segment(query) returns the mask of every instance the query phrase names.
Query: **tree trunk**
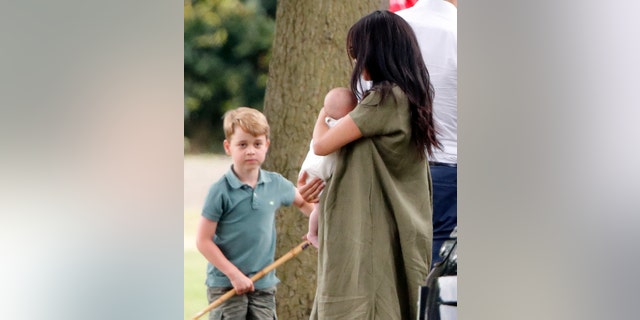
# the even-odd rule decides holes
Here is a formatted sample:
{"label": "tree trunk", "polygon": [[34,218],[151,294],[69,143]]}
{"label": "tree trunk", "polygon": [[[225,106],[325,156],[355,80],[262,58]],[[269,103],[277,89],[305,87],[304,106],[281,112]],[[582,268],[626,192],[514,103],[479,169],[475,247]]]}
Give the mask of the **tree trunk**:
{"label": "tree trunk", "polygon": [[[295,183],[299,169],[306,154],[317,114],[322,107],[324,96],[331,88],[339,86],[348,87],[351,67],[346,50],[346,34],[351,25],[361,17],[376,9],[387,9],[389,1],[373,0],[357,1],[327,0],[317,1],[279,0],[277,5],[275,34],[265,99],[264,110],[271,127],[271,145],[264,168],[281,174]],[[308,319],[315,294],[317,261],[317,250],[311,247],[278,269],[277,274],[281,280],[276,298],[278,315],[280,319]],[[294,207],[281,209],[277,216],[278,242],[276,257],[280,256],[302,241],[301,237],[307,232],[308,220]]]}

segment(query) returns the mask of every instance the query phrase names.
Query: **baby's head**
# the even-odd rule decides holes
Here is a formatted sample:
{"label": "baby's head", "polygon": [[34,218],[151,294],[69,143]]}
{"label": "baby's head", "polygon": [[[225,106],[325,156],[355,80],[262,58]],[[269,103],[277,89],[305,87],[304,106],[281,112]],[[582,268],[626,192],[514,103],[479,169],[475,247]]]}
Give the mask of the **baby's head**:
{"label": "baby's head", "polygon": [[345,116],[354,109],[357,104],[357,100],[355,96],[350,89],[341,87],[337,87],[330,90],[326,95],[324,101],[324,109],[328,116],[336,120],[341,118]]}

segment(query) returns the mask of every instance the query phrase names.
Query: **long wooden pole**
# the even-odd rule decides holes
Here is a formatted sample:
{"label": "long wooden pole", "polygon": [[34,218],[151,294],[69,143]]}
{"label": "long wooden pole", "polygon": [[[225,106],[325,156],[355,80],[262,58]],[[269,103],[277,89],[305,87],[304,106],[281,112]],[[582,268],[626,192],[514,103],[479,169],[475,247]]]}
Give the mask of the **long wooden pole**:
{"label": "long wooden pole", "polygon": [[[254,282],[261,278],[265,275],[285,262],[289,260],[294,257],[308,247],[311,244],[306,240],[301,243],[282,256],[271,264],[261,270],[250,278]],[[217,307],[225,301],[232,297],[236,294],[235,289],[231,289],[222,296],[214,301],[209,305],[193,317],[192,320],[197,320],[203,315]]]}

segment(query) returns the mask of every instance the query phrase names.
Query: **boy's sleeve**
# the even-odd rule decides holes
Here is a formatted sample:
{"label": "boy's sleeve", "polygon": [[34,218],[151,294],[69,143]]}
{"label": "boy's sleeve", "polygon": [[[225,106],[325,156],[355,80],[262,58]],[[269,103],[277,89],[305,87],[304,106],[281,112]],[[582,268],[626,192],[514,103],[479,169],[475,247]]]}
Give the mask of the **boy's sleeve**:
{"label": "boy's sleeve", "polygon": [[210,189],[206,198],[203,208],[202,212],[202,216],[210,220],[215,222],[219,221],[222,215],[225,211],[226,203],[225,198],[223,194],[220,189],[213,185]]}
{"label": "boy's sleeve", "polygon": [[296,188],[291,181],[288,180],[278,173],[277,175],[279,182],[281,198],[281,205],[286,206],[290,206],[293,202],[295,198],[295,192]]}

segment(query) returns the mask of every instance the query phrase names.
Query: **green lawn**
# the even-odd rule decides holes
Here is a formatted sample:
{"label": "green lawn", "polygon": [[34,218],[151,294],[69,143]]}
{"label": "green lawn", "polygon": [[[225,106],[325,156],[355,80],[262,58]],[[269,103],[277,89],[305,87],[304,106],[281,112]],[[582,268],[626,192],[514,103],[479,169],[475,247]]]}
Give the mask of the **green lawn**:
{"label": "green lawn", "polygon": [[[198,312],[205,308],[208,304],[206,297],[206,288],[204,284],[206,268],[206,261],[202,255],[196,250],[185,250],[184,255],[184,319],[191,319]],[[204,315],[199,319],[207,319],[208,315]]]}
{"label": "green lawn", "polygon": [[[206,288],[204,284],[207,260],[196,250],[194,243],[196,228],[199,217],[199,212],[192,210],[185,210],[184,217],[184,232],[185,240],[184,261],[184,319],[191,319],[198,312],[205,308],[208,304],[206,297]],[[203,315],[200,319],[207,319],[209,315]]]}

